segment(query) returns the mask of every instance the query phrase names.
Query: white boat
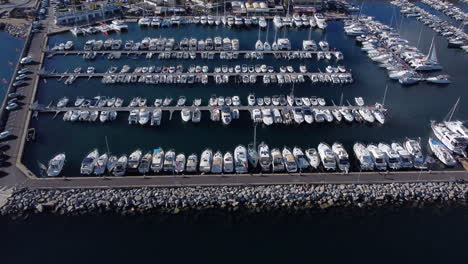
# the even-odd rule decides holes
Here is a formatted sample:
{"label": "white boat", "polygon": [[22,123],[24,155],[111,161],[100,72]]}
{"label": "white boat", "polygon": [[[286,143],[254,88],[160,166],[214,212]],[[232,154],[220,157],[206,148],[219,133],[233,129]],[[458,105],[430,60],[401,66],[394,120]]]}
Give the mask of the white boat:
{"label": "white boat", "polygon": [[173,172],[175,169],[175,162],[176,156],[174,150],[170,150],[165,153],[163,165],[163,170],[167,172]]}
{"label": "white boat", "polygon": [[445,121],[444,123],[448,129],[455,133],[457,133],[463,137],[466,138],[468,138],[468,130],[464,125],[462,121]]}
{"label": "white boat", "polygon": [[322,14],[320,13],[314,13],[314,17],[318,28],[323,29],[325,29],[327,26],[326,20]]}
{"label": "white boat", "polygon": [[57,155],[49,161],[47,171],[47,176],[52,177],[58,176],[62,170],[63,168],[66,156],[64,153],[61,153]]}
{"label": "white boat", "polygon": [[213,159],[211,168],[211,172],[214,173],[218,174],[223,172],[223,156],[221,152],[219,151],[218,151],[213,155]]}
{"label": "white boat", "polygon": [[439,76],[429,77],[425,79],[428,82],[438,84],[447,84],[451,83],[451,82],[448,75],[437,75]]}
{"label": "white boat", "polygon": [[96,162],[97,157],[98,159],[99,153],[97,149],[96,149],[91,152],[83,159],[80,170],[81,174],[89,175],[89,174],[93,173]]}
{"label": "white boat", "polygon": [[262,41],[261,40],[257,40],[256,44],[255,45],[255,50],[258,51],[263,51],[264,47],[264,45]]}
{"label": "white boat", "polygon": [[263,123],[268,126],[273,124],[274,122],[271,109],[267,108],[264,108],[260,111],[262,111],[262,115]]}
{"label": "white boat", "polygon": [[128,160],[126,155],[122,155],[117,161],[115,166],[113,170],[113,174],[116,176],[121,176],[125,175]]}
{"label": "white boat", "polygon": [[186,168],[186,172],[192,173],[190,172],[195,172],[197,171],[198,161],[198,156],[196,154],[192,154],[188,156],[187,161]]}
{"label": "white boat", "polygon": [[255,105],[256,100],[255,99],[255,95],[253,94],[249,94],[247,100],[248,98],[248,105],[251,106]]}
{"label": "white boat", "polygon": [[223,107],[221,110],[221,119],[224,125],[229,125],[231,123],[232,119],[231,111],[229,107]]}
{"label": "white boat", "polygon": [[361,97],[355,97],[355,102],[357,106],[362,106],[360,107],[364,106],[364,99]]}
{"label": "white boat", "polygon": [[97,159],[96,164],[94,168],[94,174],[96,175],[100,175],[104,174],[107,167],[108,158],[108,154],[106,153],[102,155]]}
{"label": "white boat", "polygon": [[461,155],[466,156],[466,149],[468,145],[468,138],[464,137],[458,133],[452,131],[443,123],[436,123],[435,121],[431,121],[431,127],[434,133],[438,140],[442,142],[448,150]]}
{"label": "white boat", "polygon": [[293,155],[289,149],[285,147],[284,146],[282,153],[283,159],[286,169],[287,172],[292,173],[297,172],[298,168],[296,161]]}
{"label": "white boat", "polygon": [[234,172],[234,160],[232,155],[231,152],[227,152],[224,154],[223,161],[223,171],[226,173],[230,173]]}
{"label": "white boat", "polygon": [[271,152],[272,160],[272,166],[273,172],[283,172],[285,169],[284,164],[283,157],[279,149],[274,148]]}
{"label": "white boat", "polygon": [[354,152],[357,159],[359,160],[360,164],[360,169],[363,170],[373,170],[375,165],[375,164],[371,155],[370,151],[361,143],[358,142],[354,144],[353,149]]}
{"label": "white boat", "polygon": [[211,171],[212,159],[212,151],[209,149],[207,149],[202,153],[199,166],[199,171],[202,173],[207,173]]}
{"label": "white boat", "polygon": [[374,163],[376,169],[379,170],[387,170],[386,154],[379,149],[376,145],[370,144],[367,146],[367,150],[371,153]]}
{"label": "white boat", "polygon": [[248,171],[248,166],[247,149],[242,145],[238,145],[235,149],[234,153],[235,169],[236,173],[247,173]]}
{"label": "white boat", "polygon": [[408,139],[404,142],[404,146],[407,151],[412,155],[412,159],[414,167],[417,169],[427,169],[422,151],[419,142],[413,139]]}
{"label": "white boat", "polygon": [[394,142],[391,144],[391,148],[395,151],[397,152],[400,157],[400,163],[402,168],[413,168],[412,156],[411,155],[402,145],[396,142]]}
{"label": "white boat", "polygon": [[298,147],[294,147],[293,150],[293,154],[296,160],[298,169],[303,170],[308,168],[310,164],[309,163],[303,151]]}
{"label": "white boat", "polygon": [[142,151],[138,149],[132,153],[131,154],[128,159],[128,165],[127,163],[128,169],[136,171],[140,163],[140,161],[142,157]]}
{"label": "white boat", "polygon": [[106,166],[109,173],[112,173],[116,165],[118,160],[117,156],[111,155],[108,159]]}
{"label": "white boat", "polygon": [[428,138],[430,139],[428,140],[430,148],[436,157],[444,164],[451,167],[456,165],[456,162],[454,158],[448,149],[438,141],[432,138]]}
{"label": "white boat", "polygon": [[318,169],[319,166],[321,161],[320,158],[320,157],[316,149],[314,148],[308,148],[305,153],[307,158],[308,158],[310,164],[312,168],[317,169]]}
{"label": "white boat", "polygon": [[389,168],[394,169],[400,169],[401,167],[401,161],[400,163],[401,158],[398,153],[391,148],[388,144],[383,143],[379,143],[378,146],[378,147],[381,151],[385,153],[386,162],[387,162]]}
{"label": "white boat", "polygon": [[151,152],[147,152],[142,158],[138,168],[138,172],[142,174],[144,174],[149,173],[152,160],[152,154]]}
{"label": "white boat", "polygon": [[318,153],[320,157],[321,161],[323,165],[326,170],[336,170],[336,161],[335,154],[332,150],[328,144],[321,142],[318,146]]}
{"label": "white boat", "polygon": [[367,108],[361,108],[360,107],[359,112],[365,121],[370,122],[368,123],[373,123],[375,120],[375,118],[371,111]]}
{"label": "white boat", "polygon": [[183,110],[182,108],[181,114],[181,118],[184,122],[188,122],[190,121],[192,117],[192,113],[190,109],[188,108],[184,108]]}
{"label": "white boat", "polygon": [[261,142],[258,147],[259,161],[262,171],[269,172],[271,169],[272,160],[269,149],[268,145],[267,145],[263,142]]}
{"label": "white boat", "polygon": [[186,159],[185,155],[182,153],[181,153],[177,155],[175,159],[175,163],[174,170],[176,173],[180,173],[184,172],[185,169]]}
{"label": "white boat", "polygon": [[139,112],[138,121],[140,125],[144,125],[147,124],[150,119],[150,112],[145,109],[146,108],[141,108]]}
{"label": "white boat", "polygon": [[372,113],[377,121],[381,124],[383,125],[385,122],[385,116],[381,110],[379,109],[374,109],[373,108]]}
{"label": "white boat", "polygon": [[258,164],[259,160],[259,156],[257,150],[254,146],[253,144],[249,144],[247,148],[247,158],[249,162],[252,167],[252,168],[256,168]]}
{"label": "white boat", "polygon": [[332,151],[334,152],[336,159],[337,165],[338,163],[338,168],[342,171],[348,172],[350,167],[349,156],[347,152],[341,143],[335,142],[332,146]]}

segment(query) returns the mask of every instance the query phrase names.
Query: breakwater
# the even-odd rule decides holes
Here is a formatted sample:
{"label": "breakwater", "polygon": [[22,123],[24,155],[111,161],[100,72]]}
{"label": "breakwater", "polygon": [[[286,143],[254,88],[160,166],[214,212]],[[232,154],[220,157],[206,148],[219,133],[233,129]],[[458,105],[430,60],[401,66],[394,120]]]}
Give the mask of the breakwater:
{"label": "breakwater", "polygon": [[277,211],[318,211],[336,208],[346,208],[350,209],[359,208],[394,207],[417,207],[429,205],[452,206],[465,206],[468,198],[468,184],[453,182],[427,182],[422,183],[362,184],[335,184],[299,185],[234,186],[212,187],[141,188],[113,189],[23,189],[19,190],[10,197],[4,207],[0,209],[1,215],[22,216],[33,213],[41,213],[65,215],[107,214],[172,214],[196,211],[215,210],[226,212],[243,211],[255,213]]}

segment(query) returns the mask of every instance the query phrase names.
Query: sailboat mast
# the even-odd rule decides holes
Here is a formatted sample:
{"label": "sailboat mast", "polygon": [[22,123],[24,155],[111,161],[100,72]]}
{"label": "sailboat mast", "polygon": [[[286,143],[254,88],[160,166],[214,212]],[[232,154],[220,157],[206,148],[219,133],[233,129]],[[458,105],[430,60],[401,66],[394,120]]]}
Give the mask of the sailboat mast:
{"label": "sailboat mast", "polygon": [[385,104],[386,96],[388,88],[388,84],[387,83],[385,90],[382,102],[382,106],[386,105]]}
{"label": "sailboat mast", "polygon": [[343,93],[342,91],[340,99],[339,106],[342,106],[343,104]]}
{"label": "sailboat mast", "polygon": [[108,143],[107,136],[105,136],[106,147],[107,149],[107,154],[110,154],[109,146]]}
{"label": "sailboat mast", "polygon": [[448,121],[451,121],[452,118],[454,113],[456,110],[458,104],[460,100],[460,97],[459,97],[456,102],[451,111]]}
{"label": "sailboat mast", "polygon": [[253,146],[255,150],[256,148],[256,133],[257,123],[255,123],[254,126],[254,135]]}

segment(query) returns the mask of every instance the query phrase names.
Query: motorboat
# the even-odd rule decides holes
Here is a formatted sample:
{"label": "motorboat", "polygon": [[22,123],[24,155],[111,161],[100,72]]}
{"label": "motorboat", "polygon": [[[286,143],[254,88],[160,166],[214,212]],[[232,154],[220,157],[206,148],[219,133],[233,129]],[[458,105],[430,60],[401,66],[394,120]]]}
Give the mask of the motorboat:
{"label": "motorboat", "polygon": [[52,177],[58,176],[61,172],[63,168],[65,161],[66,156],[65,153],[61,153],[55,156],[49,161],[47,169],[47,176]]}
{"label": "motorboat", "polygon": [[293,154],[296,160],[298,169],[301,170],[307,169],[309,166],[310,165],[303,151],[298,147],[294,147],[293,150]]}
{"label": "motorboat", "polygon": [[175,169],[175,162],[176,156],[174,150],[170,150],[165,153],[163,165],[163,170],[166,172],[173,172]]}
{"label": "motorboat", "polygon": [[188,156],[187,161],[186,168],[186,172],[190,173],[192,172],[196,172],[197,170],[198,160],[198,156],[196,154],[192,154]]}
{"label": "motorboat", "polygon": [[201,156],[199,167],[199,171],[202,173],[207,173],[211,171],[212,159],[212,151],[209,149],[205,149],[207,150],[204,150]]}
{"label": "motorboat", "polygon": [[258,147],[259,162],[262,169],[262,171],[263,171],[267,172],[271,170],[271,166],[272,160],[269,149],[268,145],[267,145],[263,142],[261,142]]}
{"label": "motorboat", "polygon": [[158,148],[153,150],[151,165],[151,170],[155,173],[157,173],[161,171],[163,167],[164,158],[164,154],[165,154],[162,148]]}
{"label": "motorboat", "polygon": [[332,146],[332,151],[334,152],[336,159],[337,165],[338,163],[338,168],[342,171],[348,172],[350,167],[349,156],[347,152],[341,143],[335,142]]}
{"label": "motorboat", "polygon": [[293,154],[292,153],[289,149],[285,147],[282,152],[283,159],[286,169],[287,172],[292,173],[297,172],[298,168],[296,161]]}
{"label": "motorboat", "polygon": [[426,81],[430,83],[441,84],[447,84],[451,83],[451,82],[448,75],[439,75],[437,76],[429,77],[425,79]]}
{"label": "motorboat", "polygon": [[152,154],[151,152],[147,152],[142,158],[138,168],[138,172],[142,174],[144,174],[149,173],[152,160]]}
{"label": "motorboat", "polygon": [[374,109],[373,108],[372,113],[377,121],[381,124],[383,125],[385,122],[385,116],[381,110],[379,109]]}
{"label": "motorboat", "polygon": [[93,173],[96,162],[97,157],[98,159],[99,153],[97,149],[95,149],[89,153],[82,161],[80,170],[81,174],[89,175],[89,174]]}
{"label": "motorboat", "polygon": [[106,153],[104,153],[97,159],[96,164],[94,168],[94,174],[96,175],[100,175],[104,174],[107,167],[108,158],[108,154]]}
{"label": "motorboat", "polygon": [[230,124],[232,120],[231,111],[229,107],[223,107],[221,110],[221,119],[224,125],[228,125]]}
{"label": "motorboat", "polygon": [[468,145],[468,138],[462,136],[461,134],[454,132],[447,127],[445,123],[436,123],[435,121],[431,121],[431,127],[435,136],[436,136],[438,140],[442,142],[447,149],[457,154],[461,155],[466,156],[466,149]]}
{"label": "motorboat", "polygon": [[427,166],[426,166],[424,157],[422,153],[421,147],[419,142],[413,139],[408,139],[404,142],[404,146],[407,151],[411,154],[413,164],[416,169],[427,169]]}
{"label": "motorboat", "polygon": [[319,166],[321,161],[320,157],[316,149],[314,148],[308,148],[305,153],[307,158],[308,158],[310,166],[315,169],[318,169]]}
{"label": "motorboat", "polygon": [[377,146],[373,144],[369,144],[367,147],[367,150],[371,153],[374,163],[375,168],[378,170],[387,170],[386,154],[380,150]]}
{"label": "motorboat", "polygon": [[218,151],[213,155],[213,159],[211,168],[211,172],[214,173],[219,174],[223,172],[223,156],[221,152],[219,151]]}
{"label": "motorboat", "polygon": [[395,151],[397,152],[400,157],[400,163],[402,168],[413,168],[412,156],[400,143],[394,142],[391,144],[391,148]]}
{"label": "motorboat", "polygon": [[389,168],[396,170],[401,168],[401,161],[400,163],[401,158],[398,153],[394,150],[387,144],[383,143],[379,143],[378,146],[378,147],[381,151],[385,153],[386,162],[387,162]]}
{"label": "motorboat", "polygon": [[129,170],[137,171],[135,170],[137,170],[141,160],[142,156],[142,151],[138,149],[137,150],[130,154],[129,158],[128,159],[128,163],[127,165]]}
{"label": "motorboat", "polygon": [[431,150],[434,154],[441,162],[447,166],[452,167],[456,165],[456,161],[449,151],[445,146],[435,139],[431,138],[430,137],[428,141]]}
{"label": "motorboat", "polygon": [[283,158],[283,157],[279,149],[275,148],[271,150],[272,162],[272,166],[273,172],[283,172],[285,169]]}
{"label": "motorboat", "polygon": [[122,155],[117,161],[115,166],[113,170],[113,174],[116,176],[121,176],[125,175],[127,166],[128,160],[126,155]]}
{"label": "motorboat", "polygon": [[227,152],[224,154],[223,161],[223,169],[224,173],[230,173],[234,172],[234,160],[232,155],[231,152]]}
{"label": "motorboat", "polygon": [[252,94],[249,94],[247,99],[248,101],[248,105],[251,106],[255,105],[256,100],[255,99],[255,95],[251,93]]}
{"label": "motorboat", "polygon": [[248,171],[248,165],[247,150],[243,145],[239,145],[235,148],[234,155],[235,169],[236,173],[247,173]]}
{"label": "motorboat", "polygon": [[355,101],[356,105],[361,107],[364,106],[364,99],[361,97],[355,97]]}
{"label": "motorboat", "polygon": [[320,157],[321,161],[323,165],[326,170],[336,170],[336,161],[335,154],[332,150],[328,144],[321,142],[318,146],[318,153]]}
{"label": "motorboat", "polygon": [[181,153],[177,155],[175,159],[175,163],[174,170],[176,173],[180,173],[184,172],[185,169],[186,159],[185,155],[182,153]]}
{"label": "motorboat", "polygon": [[372,155],[368,149],[361,143],[358,142],[354,144],[353,149],[354,152],[357,159],[359,160],[360,164],[360,169],[363,170],[373,170],[375,165],[375,164],[371,155]]}
{"label": "motorboat", "polygon": [[262,111],[262,115],[263,123],[268,126],[273,124],[274,122],[271,109],[267,108],[264,108],[260,111]]}
{"label": "motorboat", "polygon": [[[150,112],[145,109],[146,108],[141,108],[139,112],[138,121],[140,125],[144,125],[148,123],[150,119]],[[130,161],[129,162],[130,164]]]}
{"label": "motorboat", "polygon": [[192,113],[190,109],[188,108],[184,108],[183,110],[182,108],[181,114],[181,118],[184,122],[188,122],[190,121],[192,117]]}

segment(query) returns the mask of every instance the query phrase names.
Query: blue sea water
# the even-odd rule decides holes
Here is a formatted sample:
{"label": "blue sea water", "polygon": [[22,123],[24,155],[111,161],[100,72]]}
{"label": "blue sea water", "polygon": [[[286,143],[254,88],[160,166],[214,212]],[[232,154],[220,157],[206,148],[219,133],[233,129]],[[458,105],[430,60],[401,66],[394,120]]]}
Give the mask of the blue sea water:
{"label": "blue sea water", "polygon": [[0,100],[2,100],[5,94],[12,76],[17,61],[21,51],[22,46],[24,42],[23,40],[13,37],[4,31],[0,31],[0,49],[1,47],[0,56]]}

